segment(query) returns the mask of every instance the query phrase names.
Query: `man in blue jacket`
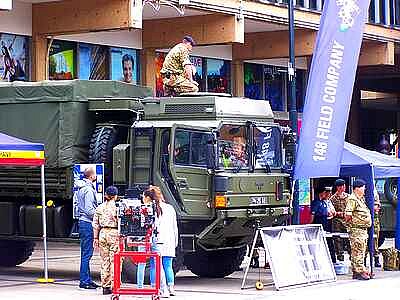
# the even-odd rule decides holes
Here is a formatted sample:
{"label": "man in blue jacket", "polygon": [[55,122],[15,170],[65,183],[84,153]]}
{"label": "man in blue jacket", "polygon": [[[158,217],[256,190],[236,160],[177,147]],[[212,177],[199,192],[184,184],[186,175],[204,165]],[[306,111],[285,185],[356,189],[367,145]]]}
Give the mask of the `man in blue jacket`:
{"label": "man in blue jacket", "polygon": [[84,180],[83,178],[84,183],[77,193],[78,201],[79,223],[79,230],[81,254],[80,271],[80,282],[79,287],[85,289],[95,289],[99,286],[91,279],[89,266],[91,258],[93,254],[93,240],[94,240],[92,223],[95,210],[97,206],[96,191],[94,184],[96,180],[96,171],[92,168],[88,168],[84,170]]}

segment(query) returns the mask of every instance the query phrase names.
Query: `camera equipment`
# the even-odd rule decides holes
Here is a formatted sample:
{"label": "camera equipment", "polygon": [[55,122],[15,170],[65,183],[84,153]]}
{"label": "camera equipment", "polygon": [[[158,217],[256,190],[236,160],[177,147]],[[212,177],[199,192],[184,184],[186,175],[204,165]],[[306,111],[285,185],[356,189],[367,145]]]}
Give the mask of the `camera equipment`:
{"label": "camera equipment", "polygon": [[118,228],[120,236],[140,238],[144,238],[148,235],[152,235],[154,229],[155,217],[155,209],[154,204],[143,204],[140,200],[134,199],[123,199],[117,203]]}

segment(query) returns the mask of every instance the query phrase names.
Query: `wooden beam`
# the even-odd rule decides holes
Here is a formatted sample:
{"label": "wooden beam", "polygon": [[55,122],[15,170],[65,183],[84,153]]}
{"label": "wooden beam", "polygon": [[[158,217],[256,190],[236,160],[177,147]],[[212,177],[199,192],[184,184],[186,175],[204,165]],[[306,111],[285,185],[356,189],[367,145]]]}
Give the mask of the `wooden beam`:
{"label": "wooden beam", "polygon": [[[282,58],[289,56],[288,31],[273,31],[269,32],[265,32],[247,33],[245,36],[245,42],[243,45],[239,44],[233,44],[232,53],[234,59],[246,60],[257,59]],[[313,52],[314,43],[316,36],[316,32],[309,30],[296,30],[295,37],[295,50],[296,56],[310,56]]]}
{"label": "wooden beam", "polygon": [[394,42],[376,42],[368,41],[363,43],[360,53],[359,62],[359,66],[382,65],[395,65],[395,46]]}
{"label": "wooden beam", "polygon": [[37,34],[32,36],[32,78],[33,81],[39,81],[47,79],[46,68],[47,47],[48,45],[46,36]]}
{"label": "wooden beam", "polygon": [[142,49],[140,52],[141,74],[141,84],[151,88],[152,89],[154,94],[155,94],[156,88],[156,67],[155,63],[156,53],[155,49]]}
{"label": "wooden beam", "polygon": [[243,60],[233,60],[231,64],[232,82],[232,95],[236,97],[244,97],[244,65]]}
{"label": "wooden beam", "polygon": [[243,19],[239,20],[236,16],[217,14],[211,14],[209,15],[194,16],[164,19],[143,20],[143,48],[169,48],[180,42],[185,35],[191,35],[195,40],[198,45],[206,45],[232,43],[244,43],[244,23]]}
{"label": "wooden beam", "polygon": [[66,0],[58,2],[38,3],[32,5],[32,29],[35,34],[50,35],[57,35],[89,32],[124,29],[137,28],[141,28],[141,15],[138,17],[137,10],[133,3],[138,2],[133,0]]}

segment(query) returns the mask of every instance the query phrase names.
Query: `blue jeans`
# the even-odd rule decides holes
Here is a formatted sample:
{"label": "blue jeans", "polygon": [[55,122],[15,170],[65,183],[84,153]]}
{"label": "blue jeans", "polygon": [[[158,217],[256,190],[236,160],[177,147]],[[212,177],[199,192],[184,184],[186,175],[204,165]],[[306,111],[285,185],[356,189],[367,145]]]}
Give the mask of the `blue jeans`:
{"label": "blue jeans", "polygon": [[[144,282],[145,270],[146,264],[144,263],[138,263],[137,268],[137,288],[143,288]],[[155,286],[155,276],[156,278],[155,269],[155,258],[151,257],[150,260],[150,280],[151,286]],[[165,287],[165,277],[163,269],[163,264],[161,264],[160,269],[161,267],[160,286],[160,287],[162,291]],[[159,253],[159,249],[157,244],[154,241],[151,246],[151,251]],[[139,246],[138,249],[139,252],[145,252],[145,247],[143,246]]]}
{"label": "blue jeans", "polygon": [[172,265],[173,261],[173,257],[167,256],[163,256],[162,259],[162,263],[165,274],[166,280],[166,284],[169,286],[174,285],[174,274]]}
{"label": "blue jeans", "polygon": [[80,220],[79,222],[79,226],[80,246],[81,250],[80,273],[80,284],[89,284],[93,281],[90,276],[90,260],[93,254],[93,232],[92,223]]}

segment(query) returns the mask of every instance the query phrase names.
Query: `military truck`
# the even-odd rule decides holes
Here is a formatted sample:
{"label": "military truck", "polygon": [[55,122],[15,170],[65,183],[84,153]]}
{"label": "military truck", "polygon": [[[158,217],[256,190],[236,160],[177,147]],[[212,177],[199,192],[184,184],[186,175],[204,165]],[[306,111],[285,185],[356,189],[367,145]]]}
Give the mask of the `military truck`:
{"label": "military truck", "polygon": [[384,179],[379,179],[375,180],[375,185],[378,192],[381,203],[381,209],[379,214],[380,218],[380,227],[381,229],[379,237],[379,245],[383,244],[385,238],[394,238],[396,229],[396,213],[398,202],[397,192],[398,190],[398,178],[388,178]]}
{"label": "military truck", "polygon": [[[47,198],[55,201],[51,236],[66,239],[71,222],[72,182],[71,165],[78,162],[105,162],[109,183],[115,183],[125,197],[137,197],[148,184],[159,185],[167,201],[173,205],[178,215],[179,239],[175,271],[184,263],[195,275],[210,277],[224,277],[237,270],[245,254],[246,246],[252,238],[257,226],[282,224],[287,220],[289,212],[289,176],[285,171],[294,152],[292,136],[274,122],[272,111],[268,102],[237,98],[219,94],[200,94],[168,98],[151,98],[147,89],[110,81],[100,82],[73,81],[58,83],[49,82],[26,85],[16,84],[0,88],[0,131],[36,141],[45,141],[48,156],[46,170]],[[34,170],[13,170],[3,169],[0,174],[0,199],[9,210],[14,210],[14,220],[8,220],[11,230],[2,236],[2,244],[15,249],[6,253],[24,253],[11,262],[4,252],[0,264],[14,264],[24,262],[32,250],[32,244],[20,240],[40,236],[41,219],[36,217],[36,210],[28,205],[39,203],[38,179],[33,176]],[[134,277],[133,266],[127,259],[124,267],[126,274]],[[16,98],[6,98],[2,96],[14,90]],[[57,130],[49,128],[50,123],[57,124]],[[49,107],[56,107],[57,114],[51,111]],[[37,93],[36,101],[32,101],[32,96]],[[65,230],[60,233],[60,226]]]}

